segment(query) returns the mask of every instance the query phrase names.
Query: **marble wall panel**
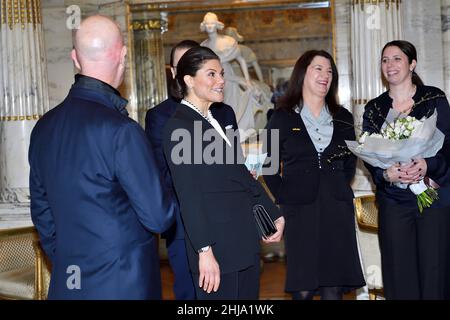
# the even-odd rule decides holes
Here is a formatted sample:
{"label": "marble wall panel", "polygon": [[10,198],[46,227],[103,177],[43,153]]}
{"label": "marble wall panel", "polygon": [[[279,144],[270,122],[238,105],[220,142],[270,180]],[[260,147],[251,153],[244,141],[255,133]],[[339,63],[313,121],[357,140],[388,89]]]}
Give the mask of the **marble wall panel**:
{"label": "marble wall panel", "polygon": [[70,52],[72,48],[72,30],[68,29],[66,25],[66,20],[68,17],[65,6],[58,6],[53,6],[42,8],[43,20],[44,36],[47,59],[48,85],[50,106],[52,108],[59,104],[66,96],[73,82],[75,72],[72,61],[70,57]]}
{"label": "marble wall panel", "polygon": [[339,97],[340,103],[344,105],[348,109],[352,111],[351,91],[352,85],[351,53],[350,28],[350,0],[333,0],[334,10],[334,43],[335,47],[334,49],[335,59],[339,75]]}
{"label": "marble wall panel", "polygon": [[418,63],[416,69],[417,72],[425,84],[435,86],[440,88],[444,88],[443,53],[442,29],[441,14],[441,1],[436,1],[409,0],[402,2],[403,8],[403,19],[404,39],[414,44],[418,53]]}
{"label": "marble wall panel", "polygon": [[31,216],[30,215],[30,209],[29,205],[25,204],[4,204],[0,203],[0,230],[4,229],[24,227],[32,226]]}
{"label": "marble wall panel", "polygon": [[[74,5],[79,6],[82,18],[96,14],[101,14],[112,17],[120,25],[126,44],[128,39],[126,13],[126,6],[124,1],[114,1],[110,0],[106,1],[94,0],[51,0],[43,5],[43,22],[48,65],[47,65],[49,84],[50,107],[54,107],[64,99],[68,92],[74,80],[74,76],[77,72],[70,57],[70,52],[73,46],[72,35],[73,31],[66,26],[66,22],[70,15],[65,11],[69,6]],[[124,97],[131,99],[131,81],[129,64],[125,74],[124,82],[119,90]],[[137,117],[130,103],[129,108],[131,117],[136,119]]]}

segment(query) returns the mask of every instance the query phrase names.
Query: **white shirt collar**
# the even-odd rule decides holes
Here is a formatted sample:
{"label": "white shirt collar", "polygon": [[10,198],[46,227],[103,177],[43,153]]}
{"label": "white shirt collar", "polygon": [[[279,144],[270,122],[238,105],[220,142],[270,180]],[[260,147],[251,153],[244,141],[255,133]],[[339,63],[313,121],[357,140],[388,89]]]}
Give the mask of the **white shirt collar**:
{"label": "white shirt collar", "polygon": [[204,116],[198,108],[197,108],[191,103],[183,99],[182,98],[181,103],[189,107],[198,113],[209,122],[231,148],[231,144],[219,123],[218,122],[213,116],[210,110],[208,108],[207,116]]}

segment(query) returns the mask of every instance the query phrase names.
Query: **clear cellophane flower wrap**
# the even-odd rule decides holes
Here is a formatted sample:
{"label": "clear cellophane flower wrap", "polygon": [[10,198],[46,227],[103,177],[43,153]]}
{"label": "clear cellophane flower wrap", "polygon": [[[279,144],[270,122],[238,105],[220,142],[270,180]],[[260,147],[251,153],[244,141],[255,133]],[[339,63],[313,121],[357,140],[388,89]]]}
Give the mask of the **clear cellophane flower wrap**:
{"label": "clear cellophane flower wrap", "polygon": [[[405,164],[412,161],[412,159],[425,158],[433,157],[442,148],[445,136],[436,126],[437,118],[437,110],[428,118],[424,117],[419,120],[414,118],[409,122],[413,127],[400,127],[400,133],[396,128],[399,127],[396,123],[400,118],[407,118],[391,108],[379,133],[371,134],[363,133],[359,141],[346,141],[347,147],[358,157],[372,166],[386,169],[397,163]],[[400,183],[395,183],[396,186],[403,189],[409,188],[413,193],[417,195],[419,209],[421,213],[424,207],[429,207],[438,196],[435,189],[425,184],[423,179],[417,183],[408,185]],[[397,131],[395,137],[388,134]],[[403,136],[399,140],[398,136]],[[408,137],[405,137],[405,132]]]}

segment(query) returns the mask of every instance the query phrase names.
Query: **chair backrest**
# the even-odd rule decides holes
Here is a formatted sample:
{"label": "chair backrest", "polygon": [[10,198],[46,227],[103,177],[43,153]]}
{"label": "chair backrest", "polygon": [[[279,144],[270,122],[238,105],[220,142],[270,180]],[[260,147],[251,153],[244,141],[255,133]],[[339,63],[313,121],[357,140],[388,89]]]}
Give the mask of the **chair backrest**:
{"label": "chair backrest", "polygon": [[357,231],[359,248],[369,296],[369,300],[374,300],[379,296],[383,296],[383,287],[381,263],[381,256],[379,247],[378,232],[378,209],[374,195],[357,196],[354,200],[356,219],[358,226]]}
{"label": "chair backrest", "polygon": [[365,229],[367,230],[376,232],[378,229],[378,208],[375,199],[375,195],[368,195],[364,196],[355,197],[354,201],[356,216],[358,224],[361,229]]}
{"label": "chair backrest", "polygon": [[34,227],[26,227],[12,229],[0,230],[0,297],[8,299],[46,299],[50,277],[49,264],[40,246],[38,235]]}

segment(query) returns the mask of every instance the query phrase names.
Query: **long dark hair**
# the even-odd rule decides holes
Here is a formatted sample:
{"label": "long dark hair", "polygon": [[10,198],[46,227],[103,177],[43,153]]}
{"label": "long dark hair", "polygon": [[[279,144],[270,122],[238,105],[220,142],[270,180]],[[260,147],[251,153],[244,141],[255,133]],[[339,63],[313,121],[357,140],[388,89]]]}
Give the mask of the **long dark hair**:
{"label": "long dark hair", "polygon": [[[385,49],[388,47],[394,46],[399,48],[408,58],[409,63],[410,65],[414,59],[417,63],[417,52],[415,46],[411,43],[407,41],[403,40],[393,40],[395,41],[388,42],[383,48],[381,54],[381,59],[382,59]],[[421,79],[414,69],[412,72],[412,83],[416,85],[424,85],[423,81]],[[383,80],[386,84],[387,82],[385,78],[384,80],[384,74],[383,76]]]}
{"label": "long dark hair", "polygon": [[282,108],[288,111],[292,111],[296,105],[303,106],[303,85],[306,72],[308,67],[316,56],[320,56],[329,59],[332,70],[332,81],[328,92],[325,98],[330,114],[334,116],[341,106],[339,105],[337,96],[338,84],[338,72],[334,61],[331,55],[327,52],[323,50],[311,50],[304,53],[297,61],[292,72],[286,92],[277,102],[277,108]]}
{"label": "long dark hair", "polygon": [[173,97],[177,99],[182,99],[187,93],[187,86],[184,80],[184,76],[189,75],[193,77],[195,76],[198,70],[202,68],[203,64],[207,61],[212,60],[221,60],[211,49],[203,46],[198,46],[192,48],[187,51],[183,55],[178,62],[177,67],[177,72],[174,80],[171,85],[170,92]]}

